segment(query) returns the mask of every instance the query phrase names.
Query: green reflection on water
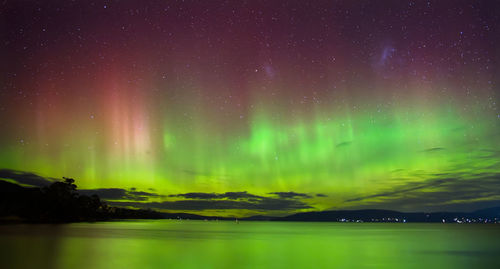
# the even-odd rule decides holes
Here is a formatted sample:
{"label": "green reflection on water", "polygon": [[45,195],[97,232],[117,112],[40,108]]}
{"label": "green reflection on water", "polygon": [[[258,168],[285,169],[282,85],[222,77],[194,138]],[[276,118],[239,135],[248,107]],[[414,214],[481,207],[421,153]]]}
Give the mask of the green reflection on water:
{"label": "green reflection on water", "polygon": [[61,225],[26,225],[0,226],[1,268],[175,268],[382,268],[475,268],[500,266],[496,256],[500,251],[500,225],[410,224],[366,224],[259,222],[231,222],[173,221],[163,220],[98,223],[90,224],[84,223]]}

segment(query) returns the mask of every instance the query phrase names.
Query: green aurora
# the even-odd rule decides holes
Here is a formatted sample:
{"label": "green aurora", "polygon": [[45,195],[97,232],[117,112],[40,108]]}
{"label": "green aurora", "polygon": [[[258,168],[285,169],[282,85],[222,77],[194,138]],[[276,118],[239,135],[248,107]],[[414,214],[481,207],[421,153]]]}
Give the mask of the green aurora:
{"label": "green aurora", "polygon": [[[442,173],[465,180],[474,180],[474,175],[486,173],[499,174],[500,168],[497,155],[500,151],[498,121],[480,106],[469,106],[441,100],[407,103],[401,103],[376,107],[369,104],[352,109],[352,105],[338,106],[333,109],[318,103],[307,112],[293,111],[303,115],[290,117],[285,113],[273,112],[273,106],[258,108],[234,130],[227,132],[199,113],[198,118],[192,118],[182,124],[183,119],[165,116],[162,128],[140,129],[136,133],[133,128],[120,126],[127,124],[126,120],[118,125],[99,128],[79,124],[57,133],[57,140],[65,143],[43,143],[51,139],[42,136],[9,146],[0,154],[3,167],[16,170],[35,171],[40,175],[52,177],[72,176],[78,180],[80,188],[90,189],[103,188],[134,188],[146,191],[150,189],[163,195],[190,192],[218,193],[242,191],[265,196],[269,193],[294,191],[308,194],[307,203],[315,209],[347,208],[379,202],[380,198],[374,197],[365,201],[348,201],[354,197],[364,197],[397,189],[409,184],[432,182]],[[443,201],[443,204],[471,202],[466,200]],[[149,201],[169,200],[164,197],[156,197]],[[478,200],[494,199],[500,196],[489,196]],[[419,191],[432,192],[431,187]],[[111,135],[99,135],[100,130]],[[154,125],[141,122],[140,126]],[[71,122],[72,114],[66,119]],[[99,121],[98,115],[92,120]],[[277,107],[285,111],[289,108]]]}
{"label": "green aurora", "polygon": [[[287,3],[288,8],[270,3],[248,3],[213,10],[210,2],[164,7],[159,3],[150,3],[147,10],[118,3],[96,12],[69,5],[69,11],[86,16],[60,17],[52,6],[43,7],[49,14],[36,19],[38,29],[22,16],[8,17],[10,31],[2,51],[7,60],[0,82],[0,169],[14,173],[29,172],[47,178],[73,177],[81,190],[115,189],[131,194],[107,199],[111,203],[169,211],[189,211],[223,215],[286,214],[295,211],[360,208],[380,208],[406,210],[474,209],[500,202],[500,113],[498,109],[498,37],[493,30],[498,21],[486,12],[493,3],[481,2],[483,14],[466,7],[455,13],[437,3],[427,13],[442,22],[439,27],[423,13],[396,1],[391,10],[371,2],[359,8],[346,3]],[[34,5],[25,6],[9,3],[8,7],[14,14],[40,10]],[[133,198],[132,192],[142,192],[142,196]],[[200,194],[193,199],[181,194]],[[410,14],[405,20],[395,14]],[[232,13],[235,18],[224,20]]]}

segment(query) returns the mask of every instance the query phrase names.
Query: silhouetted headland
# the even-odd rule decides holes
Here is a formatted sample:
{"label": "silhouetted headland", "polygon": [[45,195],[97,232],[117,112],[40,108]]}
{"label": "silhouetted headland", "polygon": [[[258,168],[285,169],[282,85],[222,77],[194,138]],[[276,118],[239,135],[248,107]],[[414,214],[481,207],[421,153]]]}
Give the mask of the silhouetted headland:
{"label": "silhouetted headland", "polygon": [[163,214],[150,210],[135,210],[108,206],[105,202],[101,201],[97,195],[88,196],[79,194],[72,178],[64,178],[64,181],[55,182],[46,187],[23,187],[0,179],[0,219],[5,222],[42,222],[47,223],[89,221],[98,221],[114,219],[157,219],[164,218]]}

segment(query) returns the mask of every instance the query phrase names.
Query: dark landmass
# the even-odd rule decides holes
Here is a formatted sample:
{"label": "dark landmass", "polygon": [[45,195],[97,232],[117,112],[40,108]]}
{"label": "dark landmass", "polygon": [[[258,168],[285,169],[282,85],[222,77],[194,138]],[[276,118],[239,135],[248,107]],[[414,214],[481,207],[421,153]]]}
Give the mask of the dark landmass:
{"label": "dark landmass", "polygon": [[500,223],[500,207],[496,207],[470,212],[434,212],[430,213],[422,212],[417,212],[409,213],[387,210],[367,209],[369,210],[346,210],[332,211],[310,212],[299,213],[284,217],[272,219],[283,221],[303,221],[326,222],[419,222],[472,223]]}
{"label": "dark landmass", "polygon": [[[55,182],[46,187],[25,187],[2,180],[0,180],[0,222],[56,223],[67,222],[102,221],[122,219],[180,219],[203,220],[234,220],[234,218],[228,218],[213,216],[206,216],[184,213],[165,213],[147,209],[131,209],[109,206],[96,195],[89,196],[78,193],[73,179],[64,177],[64,181]],[[423,212],[407,213],[397,211],[372,209],[364,210],[350,210],[328,211],[298,213],[283,217],[276,217],[260,215],[240,219],[250,221],[291,221],[314,222],[420,222],[471,223],[500,223],[500,207],[495,207],[469,212],[437,212],[427,213]]]}
{"label": "dark landmass", "polygon": [[115,219],[160,219],[164,218],[163,214],[150,210],[135,210],[123,208],[110,207],[96,195],[88,196],[78,194],[74,180],[66,177],[63,182],[55,182],[48,186],[43,188],[33,187],[23,187],[6,181],[0,180],[0,220],[3,222],[22,222],[45,223],[71,222],[86,221],[99,221]]}

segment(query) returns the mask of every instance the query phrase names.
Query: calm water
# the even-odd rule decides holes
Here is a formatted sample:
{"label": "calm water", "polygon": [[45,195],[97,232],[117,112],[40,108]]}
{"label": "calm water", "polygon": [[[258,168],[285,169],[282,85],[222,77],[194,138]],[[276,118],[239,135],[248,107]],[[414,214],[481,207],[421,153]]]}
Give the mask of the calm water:
{"label": "calm water", "polygon": [[98,223],[85,223],[58,225],[0,225],[0,268],[69,268],[73,269],[112,268],[299,268],[500,268],[500,225],[409,224],[374,224],[260,222],[217,222],[160,220],[156,221],[137,221]]}

